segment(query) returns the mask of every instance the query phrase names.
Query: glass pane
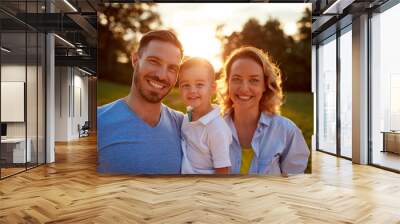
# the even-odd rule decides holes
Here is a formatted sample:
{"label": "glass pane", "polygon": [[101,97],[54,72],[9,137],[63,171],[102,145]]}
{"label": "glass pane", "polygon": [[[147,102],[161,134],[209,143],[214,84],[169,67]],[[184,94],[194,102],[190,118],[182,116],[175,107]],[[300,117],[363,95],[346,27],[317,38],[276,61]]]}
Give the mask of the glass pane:
{"label": "glass pane", "polygon": [[371,20],[372,26],[372,69],[372,78],[371,82],[372,94],[371,100],[372,140],[372,163],[393,169],[400,170],[400,105],[399,101],[400,91],[400,64],[397,56],[400,49],[398,42],[400,35],[393,27],[397,27],[397,24],[400,19],[400,4],[380,14],[375,15]]}
{"label": "glass pane", "polygon": [[38,145],[37,141],[38,123],[37,114],[38,116],[37,105],[37,93],[38,87],[37,89],[38,58],[37,53],[38,55],[38,37],[36,32],[28,32],[27,35],[27,92],[26,97],[27,109],[27,141],[29,145],[30,151],[27,166],[32,167],[37,165],[37,153]]}
{"label": "glass pane", "polygon": [[332,153],[336,153],[336,41],[334,38],[333,40],[323,45],[318,48],[318,119],[318,149]]}
{"label": "glass pane", "polygon": [[46,58],[45,49],[45,35],[40,33],[39,32],[38,39],[38,75],[37,79],[38,85],[38,140],[37,146],[38,152],[37,160],[38,158],[38,164],[42,164],[45,163],[45,56]]}
{"label": "glass pane", "polygon": [[7,33],[3,32],[1,35],[1,93],[1,119],[3,130],[1,144],[1,173],[3,177],[25,170],[26,161],[30,158],[29,144],[27,152],[25,112],[26,68],[26,33],[22,32],[18,33]]}
{"label": "glass pane", "polygon": [[340,37],[340,66],[341,70],[340,75],[340,109],[341,131],[341,155],[351,158],[352,156],[352,34],[351,30]]}

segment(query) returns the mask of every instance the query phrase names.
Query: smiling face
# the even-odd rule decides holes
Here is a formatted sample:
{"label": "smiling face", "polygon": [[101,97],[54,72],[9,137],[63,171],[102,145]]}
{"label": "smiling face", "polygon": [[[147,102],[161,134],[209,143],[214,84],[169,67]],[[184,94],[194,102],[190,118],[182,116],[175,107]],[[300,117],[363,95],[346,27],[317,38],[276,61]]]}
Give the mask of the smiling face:
{"label": "smiling face", "polygon": [[150,103],[160,103],[163,98],[168,94],[176,83],[179,66],[181,59],[181,53],[178,47],[170,43],[158,40],[151,40],[146,47],[142,50],[140,54],[136,53],[132,53],[132,64],[134,68],[134,84],[138,94],[141,97],[146,101]]}
{"label": "smiling face", "polygon": [[212,74],[210,74],[210,70],[205,66],[199,65],[193,65],[180,71],[179,78],[179,88],[182,99],[187,106],[191,106],[194,110],[198,110],[203,111],[210,107],[211,103],[211,96],[215,93],[216,85],[212,78]]}
{"label": "smiling face", "polygon": [[228,83],[229,88],[228,90],[229,96],[233,103],[233,107],[237,109],[247,109],[245,110],[254,109],[259,109],[259,104],[265,90],[264,74],[262,66],[258,64],[255,60],[248,58],[239,58],[234,61],[231,66]]}

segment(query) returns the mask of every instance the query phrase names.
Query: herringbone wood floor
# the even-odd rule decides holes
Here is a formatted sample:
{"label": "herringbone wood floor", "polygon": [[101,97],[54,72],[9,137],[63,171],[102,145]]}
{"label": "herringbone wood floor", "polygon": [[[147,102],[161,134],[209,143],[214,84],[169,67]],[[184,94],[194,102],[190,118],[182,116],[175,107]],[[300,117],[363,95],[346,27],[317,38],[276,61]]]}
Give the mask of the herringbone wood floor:
{"label": "herringbone wood floor", "polygon": [[350,161],[340,159],[321,153],[313,152],[313,174],[295,176],[287,178],[279,177],[162,177],[114,176],[100,175],[96,173],[96,149],[94,136],[66,144],[56,144],[56,163],[40,167],[4,180],[0,181],[0,223],[178,223],[375,223],[400,223],[400,175],[375,168],[366,166],[352,165]]}

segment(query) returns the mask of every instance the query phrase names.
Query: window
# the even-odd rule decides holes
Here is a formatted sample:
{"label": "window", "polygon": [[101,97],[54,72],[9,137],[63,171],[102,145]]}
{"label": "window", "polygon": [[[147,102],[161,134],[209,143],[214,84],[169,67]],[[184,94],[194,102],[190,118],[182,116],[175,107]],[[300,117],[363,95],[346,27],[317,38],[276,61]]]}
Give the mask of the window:
{"label": "window", "polygon": [[344,30],[340,37],[340,145],[340,154],[345,157],[352,158],[352,38],[351,25],[348,28]]}
{"label": "window", "polygon": [[318,49],[318,94],[317,98],[318,104],[318,149],[324,151],[336,154],[336,88],[336,39],[336,35],[327,40],[327,42],[320,45]]}
{"label": "window", "polygon": [[[400,21],[400,4],[397,5],[379,14],[375,14],[371,19],[371,27],[372,31],[371,42],[371,89],[370,110],[372,150],[371,156],[373,164],[397,170],[400,170],[400,102],[399,98],[400,94],[400,64],[398,60],[398,52],[400,52],[400,46],[398,41],[400,38],[400,34],[395,27],[398,27],[398,21]],[[393,149],[388,147],[393,145]]]}

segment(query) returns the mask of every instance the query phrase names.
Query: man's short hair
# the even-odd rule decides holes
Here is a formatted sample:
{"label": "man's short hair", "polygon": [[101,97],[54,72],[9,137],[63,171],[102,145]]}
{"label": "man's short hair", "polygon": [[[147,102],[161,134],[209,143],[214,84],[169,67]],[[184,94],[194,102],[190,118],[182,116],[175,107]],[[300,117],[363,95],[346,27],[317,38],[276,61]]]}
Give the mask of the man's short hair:
{"label": "man's short hair", "polygon": [[[211,81],[215,81],[215,71],[211,63],[207,60],[203,58],[199,57],[187,57],[183,62],[180,67],[180,73],[186,69],[187,69],[191,67],[199,65],[201,66],[205,66],[209,72],[210,78]],[[180,76],[179,74],[178,78],[179,80],[179,76]]]}
{"label": "man's short hair", "polygon": [[151,31],[146,33],[141,39],[139,43],[138,50],[140,56],[144,48],[148,45],[150,41],[155,40],[157,40],[167,42],[172,44],[179,48],[181,55],[182,58],[183,56],[183,48],[181,43],[177,37],[172,31],[166,30],[154,30],[156,31]]}

